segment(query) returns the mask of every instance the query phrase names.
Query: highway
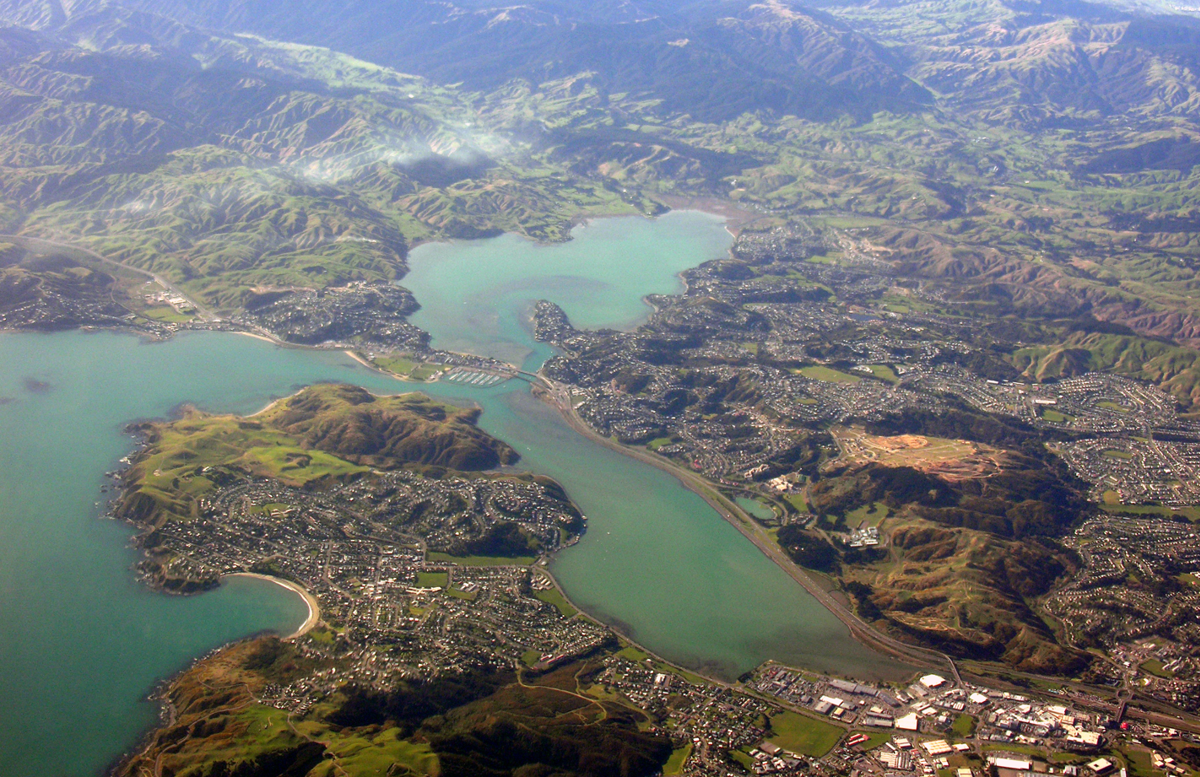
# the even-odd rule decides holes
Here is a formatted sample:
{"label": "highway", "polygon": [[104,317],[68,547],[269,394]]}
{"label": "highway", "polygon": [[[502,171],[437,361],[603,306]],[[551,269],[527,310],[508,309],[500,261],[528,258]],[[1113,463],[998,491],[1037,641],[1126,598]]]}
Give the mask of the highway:
{"label": "highway", "polygon": [[557,408],[575,431],[600,444],[667,472],[677,478],[683,485],[697,494],[820,603],[847,626],[854,637],[870,647],[920,667],[931,667],[950,672],[958,683],[962,682],[955,662],[948,656],[937,651],[904,643],[877,631],[863,621],[844,604],[835,598],[792,561],[761,527],[732,502],[719,495],[707,480],[649,452],[616,443],[597,434],[576,413],[570,400],[569,389],[540,375],[543,397]]}
{"label": "highway", "polygon": [[91,250],[77,246],[41,238],[6,234],[0,234],[0,239],[23,247],[27,250],[37,253],[45,253],[60,252],[79,260],[98,262],[149,278],[170,292],[188,301],[195,309],[200,318],[209,322],[217,322],[221,320],[213,311],[199,304],[181,289],[161,275],[109,259]]}

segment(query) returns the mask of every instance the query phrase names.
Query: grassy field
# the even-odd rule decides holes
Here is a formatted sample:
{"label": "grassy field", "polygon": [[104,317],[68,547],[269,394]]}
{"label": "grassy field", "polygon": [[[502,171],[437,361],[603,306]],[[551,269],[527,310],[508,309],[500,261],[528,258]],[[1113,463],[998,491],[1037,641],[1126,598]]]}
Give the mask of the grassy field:
{"label": "grassy field", "polygon": [[805,514],[809,513],[809,508],[803,494],[789,494],[784,497],[786,501],[794,507],[800,514]]}
{"label": "grassy field", "polygon": [[872,750],[883,745],[883,744],[891,739],[891,734],[886,732],[867,730],[851,732],[855,734],[865,734],[869,738],[859,746],[866,751]]}
{"label": "grassy field", "polygon": [[619,651],[617,655],[628,660],[637,663],[641,663],[651,658],[648,654],[634,646],[628,645]]}
{"label": "grassy field", "polygon": [[1100,507],[1107,512],[1119,514],[1143,516],[1158,516],[1169,518],[1180,516],[1192,522],[1200,522],[1200,507],[1186,507],[1176,508],[1157,505],[1135,505],[1105,504]]}
{"label": "grassy field", "polygon": [[1172,679],[1175,677],[1174,673],[1166,670],[1162,662],[1157,659],[1150,659],[1140,664],[1139,668],[1148,673],[1155,676],[1166,679]]}
{"label": "grassy field", "polygon": [[400,376],[411,380],[424,382],[445,371],[447,367],[441,364],[418,361],[403,355],[392,355],[373,359],[374,363],[381,368]]}
{"label": "grassy field", "polygon": [[785,710],[771,718],[770,723],[773,734],[768,737],[769,741],[787,750],[812,757],[821,757],[830,751],[841,738],[844,732],[841,728],[826,722]]}
{"label": "grassy field", "polygon": [[578,610],[569,603],[560,591],[556,587],[536,592],[536,598],[544,602],[551,604],[557,608],[564,617],[570,618],[577,614]]}
{"label": "grassy field", "polygon": [[189,322],[195,319],[194,315],[180,313],[170,306],[154,306],[141,311],[140,315],[152,320],[167,323],[184,323]]}
{"label": "grassy field", "polygon": [[897,383],[899,379],[890,366],[880,364],[874,365],[867,365],[871,372],[875,377],[886,381],[890,383]]}
{"label": "grassy field", "polygon": [[672,777],[681,773],[685,764],[693,749],[690,743],[683,747],[675,749],[663,768],[663,773],[664,777]]}
{"label": "grassy field", "polygon": [[1045,420],[1052,423],[1068,423],[1074,420],[1074,418],[1058,411],[1047,408],[1042,410],[1041,417]]}
{"label": "grassy field", "polygon": [[391,356],[389,357],[379,357],[374,360],[376,364],[388,370],[397,374],[407,376],[415,367],[417,363],[410,358],[399,356]]}
{"label": "grassy field", "polygon": [[647,448],[652,451],[657,451],[663,446],[671,444],[676,441],[674,437],[660,437],[654,439],[647,443]]}
{"label": "grassy field", "polygon": [[425,363],[414,369],[409,375],[411,379],[424,382],[443,372],[447,369],[444,365]]}
{"label": "grassy field", "polygon": [[846,514],[846,525],[851,528],[876,527],[889,516],[891,511],[886,505],[877,502],[870,505],[865,505]]}
{"label": "grassy field", "polygon": [[862,380],[858,376],[852,375],[827,367],[819,365],[810,366],[801,368],[796,372],[811,379],[834,383],[853,384],[859,383]]}
{"label": "grassy field", "polygon": [[747,752],[740,750],[733,750],[728,753],[735,761],[748,771],[752,771],[755,762]]}
{"label": "grassy field", "polygon": [[952,727],[955,734],[961,738],[968,738],[973,735],[976,727],[976,719],[967,714],[959,714],[955,720]]}
{"label": "grassy field", "polygon": [[1131,750],[1122,751],[1122,754],[1128,763],[1129,771],[1133,777],[1151,777],[1164,774],[1163,771],[1154,769],[1152,757],[1148,751],[1144,750]]}
{"label": "grassy field", "polygon": [[442,572],[423,572],[418,572],[416,583],[417,587],[428,588],[438,587],[439,588],[444,588],[448,585],[449,579],[448,573]]}

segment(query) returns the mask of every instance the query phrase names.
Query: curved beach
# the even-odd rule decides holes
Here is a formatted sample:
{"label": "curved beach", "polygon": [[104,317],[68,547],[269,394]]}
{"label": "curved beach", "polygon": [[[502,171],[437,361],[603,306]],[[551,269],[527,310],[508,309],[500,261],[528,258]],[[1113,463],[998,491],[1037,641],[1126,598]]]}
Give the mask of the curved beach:
{"label": "curved beach", "polygon": [[277,577],[255,573],[243,572],[224,576],[225,578],[236,577],[254,578],[271,582],[287,589],[299,595],[306,603],[308,610],[308,615],[301,625],[292,633],[282,638],[290,640],[300,637],[312,630],[320,620],[320,612],[319,603],[313,595],[296,583]]}

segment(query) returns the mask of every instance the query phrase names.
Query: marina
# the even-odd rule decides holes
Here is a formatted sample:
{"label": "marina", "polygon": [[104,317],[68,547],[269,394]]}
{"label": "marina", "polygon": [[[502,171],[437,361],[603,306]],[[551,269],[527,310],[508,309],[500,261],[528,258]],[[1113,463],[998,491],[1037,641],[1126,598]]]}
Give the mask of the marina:
{"label": "marina", "polygon": [[444,375],[441,379],[452,383],[474,386],[478,388],[484,388],[491,387],[510,379],[512,375],[506,376],[495,373],[459,367],[456,367]]}
{"label": "marina", "polygon": [[[0,711],[0,776],[98,774],[155,721],[159,710],[147,697],[157,684],[209,650],[262,630],[291,634],[310,616],[305,600],[269,581],[235,577],[214,591],[184,598],[153,593],[136,579],[130,527],[102,518],[106,505],[96,503],[107,476],[136,443],[121,431],[131,420],[175,416],[186,403],[211,412],[254,413],[273,400],[316,382],[348,382],[380,394],[408,392],[413,386],[367,368],[340,351],[298,350],[228,333],[196,332],[153,343],[124,333],[0,334],[0,427],[0,614],[9,626],[0,635],[0,689],[11,702]],[[510,444],[521,456],[516,468],[554,477],[590,521],[584,539],[556,554],[549,567],[571,599],[592,614],[673,661],[731,679],[767,660],[870,676],[881,668],[879,658],[854,640],[843,625],[697,496],[669,474],[592,442],[573,431],[556,409],[532,396],[528,383],[468,369],[461,381],[441,380],[420,387],[431,396],[480,407],[479,427]],[[551,352],[522,326],[532,302],[546,297],[591,326],[629,327],[646,314],[642,294],[677,290],[676,270],[724,254],[729,241],[720,221],[698,213],[657,220],[616,220],[594,224],[564,246],[546,247],[505,238],[461,244],[461,255],[441,251],[437,266],[424,266],[420,249],[412,256],[411,284],[436,347],[455,337],[468,353],[507,348],[532,373]],[[464,295],[489,299],[491,325],[442,329],[440,307],[460,312]],[[621,270],[614,256],[636,267],[645,289],[595,291]],[[459,261],[471,261],[474,271],[463,273]],[[511,279],[529,273],[515,289]]]}

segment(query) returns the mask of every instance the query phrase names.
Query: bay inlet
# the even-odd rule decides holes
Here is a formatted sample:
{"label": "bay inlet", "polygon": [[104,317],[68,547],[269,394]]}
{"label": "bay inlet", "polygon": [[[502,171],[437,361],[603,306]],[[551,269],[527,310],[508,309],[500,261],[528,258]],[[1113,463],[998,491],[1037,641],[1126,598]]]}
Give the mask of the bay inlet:
{"label": "bay inlet", "polygon": [[[590,520],[584,540],[556,556],[550,568],[574,602],[672,661],[731,678],[767,659],[851,674],[872,674],[883,661],[851,638],[847,629],[701,499],[668,474],[583,438],[520,380],[481,387],[443,382],[417,387],[368,370],[342,353],[281,348],[260,340],[220,333],[193,333],[155,344],[124,334],[71,332],[52,335],[0,334],[0,411],[0,687],[7,704],[0,706],[0,775],[92,775],[101,771],[155,721],[156,707],[145,699],[154,686],[209,649],[263,630],[289,635],[308,617],[308,607],[298,596],[269,581],[234,576],[216,591],[186,598],[156,594],[135,581],[129,527],[100,519],[105,475],[134,445],[121,431],[130,420],[168,416],[185,401],[210,411],[253,413],[270,401],[317,381],[345,381],[380,394],[414,390],[481,405],[480,427],[511,444],[523,457],[518,466],[558,479]],[[730,240],[720,220],[700,213],[674,213],[658,219],[610,219],[576,230],[573,242],[543,247],[509,236],[483,241],[422,246],[410,256],[411,272],[405,281],[423,307],[412,320],[432,333],[435,346],[499,356],[533,370],[552,353],[533,341],[525,324],[531,302],[545,298],[562,305],[577,326],[630,328],[649,313],[643,295],[680,291],[679,271],[725,254]]]}

